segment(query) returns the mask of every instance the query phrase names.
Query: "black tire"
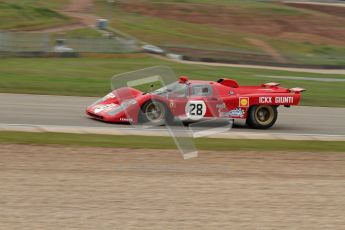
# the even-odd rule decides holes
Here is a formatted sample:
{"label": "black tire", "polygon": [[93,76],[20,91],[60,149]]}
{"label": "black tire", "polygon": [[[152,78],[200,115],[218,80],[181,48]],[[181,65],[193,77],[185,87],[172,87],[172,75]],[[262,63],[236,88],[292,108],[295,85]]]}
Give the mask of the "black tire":
{"label": "black tire", "polygon": [[159,126],[160,125],[164,125],[171,122],[172,120],[172,116],[169,110],[165,104],[159,101],[155,100],[150,100],[146,102],[145,102],[141,108],[139,112],[139,117],[138,119],[139,123],[143,123],[146,124]]}
{"label": "black tire", "polygon": [[267,129],[274,125],[277,119],[278,115],[277,107],[268,105],[255,105],[257,106],[252,106],[248,111],[248,113],[246,123],[249,127],[257,129]]}

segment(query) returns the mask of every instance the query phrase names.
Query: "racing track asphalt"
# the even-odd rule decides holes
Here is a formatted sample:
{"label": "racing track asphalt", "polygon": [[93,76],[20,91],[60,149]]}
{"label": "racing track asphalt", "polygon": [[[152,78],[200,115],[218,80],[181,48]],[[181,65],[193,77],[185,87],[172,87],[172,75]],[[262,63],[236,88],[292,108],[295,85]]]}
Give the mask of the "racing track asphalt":
{"label": "racing track asphalt", "polygon": [[[76,126],[86,128],[95,128],[100,127],[117,130],[121,133],[121,130],[133,130],[132,126],[128,125],[110,124],[91,119],[86,116],[84,112],[87,106],[96,100],[96,98],[87,97],[65,96],[14,94],[1,93],[0,96],[0,125],[6,125],[10,124],[31,125],[64,126]],[[345,136],[345,123],[344,118],[345,112],[345,108],[313,107],[308,107],[299,106],[288,108],[280,107],[277,123],[270,129],[266,130],[255,130],[246,128],[241,122],[236,121],[234,128],[229,131],[234,133],[275,134],[318,135],[338,135]],[[164,127],[158,127],[153,130],[164,129]]]}

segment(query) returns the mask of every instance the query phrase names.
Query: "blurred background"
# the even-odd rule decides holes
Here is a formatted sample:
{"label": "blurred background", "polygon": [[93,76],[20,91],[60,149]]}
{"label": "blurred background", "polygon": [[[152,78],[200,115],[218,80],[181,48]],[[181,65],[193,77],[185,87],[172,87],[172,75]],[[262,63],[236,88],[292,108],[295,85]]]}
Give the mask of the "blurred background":
{"label": "blurred background", "polygon": [[[34,0],[0,0],[1,18],[0,50],[4,56],[8,52],[14,52],[18,55],[43,55],[53,51],[56,45],[61,46],[54,51],[92,52],[99,53],[129,53],[146,51],[168,55],[168,57],[199,61],[272,65],[279,66],[290,66],[336,68],[344,68],[345,64],[345,27],[345,9],[342,1],[287,1],[215,0],[163,0],[159,1],[141,0],[137,1],[105,0],[44,1]],[[148,44],[153,46],[143,46]]]}
{"label": "blurred background", "polygon": [[[47,0],[0,0],[0,58],[0,75],[3,80],[0,84],[0,92],[92,96],[102,96],[109,90],[109,80],[112,75],[156,65],[167,65],[173,68],[178,75],[188,75],[192,78],[216,80],[220,77],[234,78],[242,84],[257,84],[267,81],[278,81],[289,87],[299,86],[307,89],[302,105],[344,107],[345,96],[342,92],[345,82],[333,79],[344,78],[345,58],[345,12],[344,1],[312,1],[194,0],[143,0],[137,1],[105,0],[63,0],[59,1]],[[300,68],[294,72],[288,72],[283,68],[277,70],[272,67]],[[231,64],[240,64],[249,66],[231,66]],[[198,65],[185,65],[192,62]],[[267,66],[258,69],[257,66]]]}

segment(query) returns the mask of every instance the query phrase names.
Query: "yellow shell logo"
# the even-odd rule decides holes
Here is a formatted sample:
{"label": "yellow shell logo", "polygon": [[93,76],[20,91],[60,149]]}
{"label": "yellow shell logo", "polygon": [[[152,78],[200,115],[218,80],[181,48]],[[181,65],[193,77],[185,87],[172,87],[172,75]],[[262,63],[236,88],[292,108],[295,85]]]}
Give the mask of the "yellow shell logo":
{"label": "yellow shell logo", "polygon": [[249,105],[248,101],[250,100],[247,98],[240,98],[240,106],[242,107],[246,107]]}

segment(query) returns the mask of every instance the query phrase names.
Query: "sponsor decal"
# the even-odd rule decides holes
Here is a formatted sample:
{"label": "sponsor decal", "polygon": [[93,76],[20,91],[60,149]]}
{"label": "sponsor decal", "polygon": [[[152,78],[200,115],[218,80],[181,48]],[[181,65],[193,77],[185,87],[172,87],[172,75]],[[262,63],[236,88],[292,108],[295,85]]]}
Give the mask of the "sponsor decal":
{"label": "sponsor decal", "polygon": [[239,107],[249,107],[249,97],[239,97]]}
{"label": "sponsor decal", "polygon": [[216,107],[217,110],[218,108],[218,113],[220,117],[224,117],[224,111],[226,108],[226,107],[225,103],[220,103],[222,104],[217,104]]}
{"label": "sponsor decal", "polygon": [[237,108],[229,111],[229,116],[232,117],[240,117],[242,118],[244,116],[245,112],[245,110],[240,108]]}
{"label": "sponsor decal", "polygon": [[216,104],[216,108],[218,109],[222,109],[226,108],[226,107],[225,103],[220,103],[222,104]]}
{"label": "sponsor decal", "polygon": [[274,101],[272,97],[259,97],[259,103],[262,104],[288,104],[293,103],[293,97],[287,96],[289,97],[274,97]]}
{"label": "sponsor decal", "polygon": [[224,117],[237,118],[243,118],[245,114],[245,110],[240,108],[236,108],[227,112],[222,112],[220,113],[220,117]]}
{"label": "sponsor decal", "polygon": [[120,118],[120,121],[131,122],[134,120],[131,118]]}
{"label": "sponsor decal", "polygon": [[272,97],[259,97],[259,103],[262,104],[271,104],[272,102]]}
{"label": "sponsor decal", "polygon": [[280,104],[293,103],[293,97],[289,97],[291,96],[287,97],[275,97],[275,103]]}

